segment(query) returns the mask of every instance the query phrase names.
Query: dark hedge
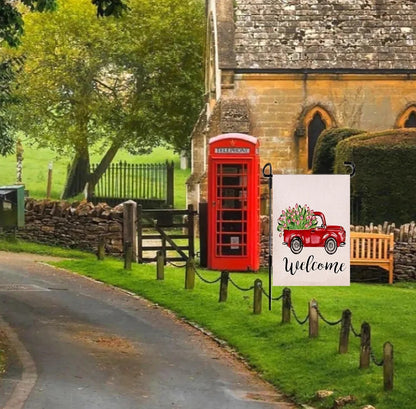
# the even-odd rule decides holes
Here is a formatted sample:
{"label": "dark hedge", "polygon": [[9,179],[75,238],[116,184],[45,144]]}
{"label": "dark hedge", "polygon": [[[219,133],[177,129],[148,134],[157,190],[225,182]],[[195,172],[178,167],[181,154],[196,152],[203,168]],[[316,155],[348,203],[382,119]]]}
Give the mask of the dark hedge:
{"label": "dark hedge", "polygon": [[416,130],[406,129],[397,129],[375,133],[368,133],[355,136],[340,142],[336,149],[335,173],[349,173],[343,164],[346,161],[353,161],[356,166],[356,174],[351,180],[351,187],[352,223],[364,225],[372,222],[378,224],[386,221],[393,222],[399,225],[416,220]]}
{"label": "dark hedge", "polygon": [[312,174],[330,174],[334,173],[335,153],[336,145],[341,141],[352,136],[363,133],[364,131],[348,128],[330,128],[330,129],[323,131],[318,138],[315,149],[314,154],[312,168]]}

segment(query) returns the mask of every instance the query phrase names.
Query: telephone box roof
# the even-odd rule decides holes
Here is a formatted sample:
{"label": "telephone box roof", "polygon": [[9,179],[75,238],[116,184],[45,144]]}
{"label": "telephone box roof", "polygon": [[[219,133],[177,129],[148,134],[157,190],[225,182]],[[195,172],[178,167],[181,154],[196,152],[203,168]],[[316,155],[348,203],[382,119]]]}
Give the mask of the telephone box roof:
{"label": "telephone box roof", "polygon": [[209,143],[210,144],[223,140],[232,139],[237,139],[244,140],[255,145],[256,143],[257,145],[257,138],[253,136],[245,134],[237,133],[228,133],[226,134],[222,134],[212,138],[210,138]]}

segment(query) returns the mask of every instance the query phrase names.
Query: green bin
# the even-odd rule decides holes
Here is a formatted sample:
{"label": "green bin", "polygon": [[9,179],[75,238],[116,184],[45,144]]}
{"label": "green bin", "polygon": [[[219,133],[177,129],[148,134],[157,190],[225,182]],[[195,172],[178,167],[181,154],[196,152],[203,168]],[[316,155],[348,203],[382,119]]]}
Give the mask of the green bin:
{"label": "green bin", "polygon": [[24,227],[25,221],[25,217],[24,213],[25,209],[24,204],[24,198],[25,194],[23,185],[12,185],[10,186],[0,186],[0,228],[4,228],[8,229],[13,228]]}

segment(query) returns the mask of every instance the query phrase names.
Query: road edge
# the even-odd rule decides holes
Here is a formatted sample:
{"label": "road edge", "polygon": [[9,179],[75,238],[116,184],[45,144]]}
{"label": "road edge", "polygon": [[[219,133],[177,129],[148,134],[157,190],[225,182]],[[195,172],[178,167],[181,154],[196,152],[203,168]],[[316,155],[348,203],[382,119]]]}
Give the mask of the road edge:
{"label": "road edge", "polygon": [[0,326],[8,340],[13,347],[22,366],[22,374],[21,378],[17,383],[10,397],[3,407],[2,409],[22,409],[37,381],[38,377],[36,366],[34,361],[22,342],[20,340],[17,334],[4,319],[0,315]]}

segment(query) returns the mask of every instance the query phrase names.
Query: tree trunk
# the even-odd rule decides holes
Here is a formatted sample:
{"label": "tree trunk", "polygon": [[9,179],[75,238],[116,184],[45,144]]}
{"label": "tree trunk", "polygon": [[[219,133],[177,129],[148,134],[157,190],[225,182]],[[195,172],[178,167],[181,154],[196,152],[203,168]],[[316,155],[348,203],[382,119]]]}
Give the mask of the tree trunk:
{"label": "tree trunk", "polygon": [[67,199],[77,195],[83,192],[88,181],[89,177],[89,157],[88,150],[84,152],[77,152],[70,166],[70,167],[62,196],[62,199]]}
{"label": "tree trunk", "polygon": [[96,185],[105,172],[117,153],[120,147],[120,145],[114,142],[107,151],[101,160],[94,172],[89,175],[88,182],[87,190],[88,198],[91,198],[94,192],[95,185]]}

